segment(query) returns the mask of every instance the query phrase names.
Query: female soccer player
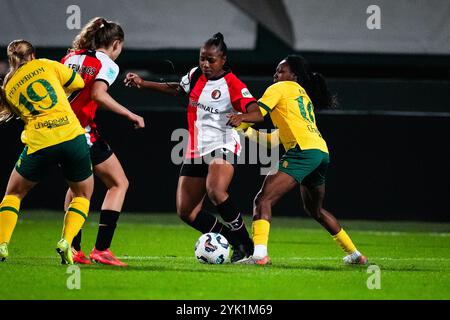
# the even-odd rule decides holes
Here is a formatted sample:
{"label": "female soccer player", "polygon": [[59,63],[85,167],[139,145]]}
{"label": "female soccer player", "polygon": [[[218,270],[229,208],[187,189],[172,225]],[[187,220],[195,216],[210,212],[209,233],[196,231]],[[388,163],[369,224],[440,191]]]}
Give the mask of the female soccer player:
{"label": "female soccer player", "polygon": [[1,89],[0,112],[0,124],[15,114],[21,117],[25,124],[22,134],[22,142],[26,145],[11,174],[3,200],[0,205],[0,261],[5,260],[8,256],[8,246],[17,221],[22,199],[44,176],[48,168],[60,164],[73,196],[65,215],[62,238],[57,245],[57,251],[61,256],[63,264],[73,264],[71,245],[73,238],[79,231],[88,215],[90,200],[93,189],[93,180],[89,150],[81,125],[71,108],[65,93],[82,89],[84,85],[83,79],[73,71],[58,62],[45,59],[36,59],[33,45],[24,40],[15,40],[8,45],[7,52],[10,69],[6,76]]}
{"label": "female soccer player", "polygon": [[322,108],[333,107],[336,102],[326,86],[325,79],[318,73],[310,72],[306,61],[300,56],[290,55],[278,64],[274,77],[275,84],[271,85],[265,92],[262,98],[258,100],[259,110],[253,110],[246,114],[229,116],[231,125],[238,126],[243,122],[262,122],[265,114],[270,113],[272,121],[279,130],[279,138],[285,148],[286,152],[280,160],[278,171],[273,175],[268,175],[254,201],[253,224],[253,237],[255,248],[252,257],[245,259],[241,263],[264,265],[270,263],[268,252],[268,241],[272,208],[282,196],[295,187],[300,185],[300,190],[306,212],[322,225],[340,245],[348,255],[344,259],[344,263],[355,264],[367,264],[367,259],[356,248],[350,238],[334,216],[322,207],[325,191],[325,178],[329,160],[328,148],[316,125],[314,108]]}
{"label": "female soccer player", "polygon": [[[144,119],[130,111],[112,98],[107,91],[116,79],[120,70],[115,61],[122,51],[124,40],[124,33],[120,25],[114,22],[107,21],[103,18],[97,17],[88,22],[74,40],[72,50],[62,59],[62,63],[79,73],[87,84],[84,89],[73,94],[69,98],[72,107],[87,135],[94,172],[108,189],[101,208],[99,228],[95,245],[89,256],[91,260],[99,263],[118,266],[127,266],[123,262],[116,258],[110,250],[111,243],[123,204],[129,183],[122,167],[118,159],[107,142],[101,137],[95,122],[96,107],[101,106],[130,120],[136,129],[145,128]],[[81,250],[81,230],[73,242],[74,261],[83,264],[90,264],[90,261]],[[72,193],[68,190],[65,204],[67,205],[72,197]]]}
{"label": "female soccer player", "polygon": [[[192,69],[182,79],[180,83],[161,83],[143,80],[137,75],[132,73],[126,74],[125,85],[149,89],[172,95],[187,94],[189,99],[187,110],[189,137],[185,158],[182,166],[178,183],[176,199],[177,213],[184,222],[203,233],[214,232],[223,234],[233,246],[233,253],[231,261],[235,262],[249,256],[253,250],[253,244],[246,228],[240,212],[233,202],[228,192],[228,188],[233,177],[234,169],[241,147],[238,132],[227,125],[227,113],[245,112],[258,109],[256,102],[246,87],[225,65],[227,58],[227,48],[222,34],[218,33],[204,43],[200,50],[199,66]],[[226,224],[221,223],[212,215],[202,209],[203,204],[206,194],[215,206]]]}

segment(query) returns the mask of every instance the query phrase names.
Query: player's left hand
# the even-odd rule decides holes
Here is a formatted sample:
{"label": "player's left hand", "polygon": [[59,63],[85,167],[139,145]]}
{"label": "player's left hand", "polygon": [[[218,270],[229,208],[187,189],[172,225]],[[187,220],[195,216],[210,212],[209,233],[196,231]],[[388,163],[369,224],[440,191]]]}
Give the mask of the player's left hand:
{"label": "player's left hand", "polygon": [[243,120],[242,118],[242,114],[228,114],[227,116],[229,119],[226,125],[232,126],[233,127],[237,127],[241,124]]}

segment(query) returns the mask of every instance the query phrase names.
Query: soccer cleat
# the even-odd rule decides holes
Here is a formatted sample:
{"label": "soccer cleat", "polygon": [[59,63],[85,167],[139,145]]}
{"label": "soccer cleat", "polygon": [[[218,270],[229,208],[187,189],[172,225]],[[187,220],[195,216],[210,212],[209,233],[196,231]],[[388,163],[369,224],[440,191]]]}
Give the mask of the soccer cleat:
{"label": "soccer cleat", "polygon": [[8,253],[8,249],[7,244],[5,241],[4,243],[0,244],[0,261],[5,261],[9,254]]}
{"label": "soccer cleat", "polygon": [[364,255],[360,255],[354,256],[351,254],[348,255],[343,258],[343,260],[344,264],[355,265],[366,265],[368,264],[368,260]]}
{"label": "soccer cleat", "polygon": [[247,264],[266,265],[271,265],[272,263],[268,255],[261,258],[253,257],[255,256],[250,256],[250,257],[243,259],[235,263],[240,264]]}
{"label": "soccer cleat", "polygon": [[233,247],[233,253],[230,260],[232,264],[233,263],[236,263],[244,259],[248,258],[252,255],[253,251],[253,246],[251,247],[246,247],[242,244],[238,245]]}
{"label": "soccer cleat", "polygon": [[57,247],[56,249],[57,253],[61,256],[61,264],[70,264],[70,265],[74,263],[73,260],[72,252],[70,244],[64,239],[62,239],[57,243]]}
{"label": "soccer cleat", "polygon": [[73,248],[72,249],[73,259],[74,263],[80,264],[84,264],[88,265],[92,263],[91,262],[90,259],[87,258],[84,253],[80,250],[78,251]]}
{"label": "soccer cleat", "polygon": [[105,251],[100,251],[95,248],[94,248],[90,254],[90,259],[95,262],[103,264],[117,266],[126,267],[127,265],[115,257],[113,253],[109,249],[103,250]]}

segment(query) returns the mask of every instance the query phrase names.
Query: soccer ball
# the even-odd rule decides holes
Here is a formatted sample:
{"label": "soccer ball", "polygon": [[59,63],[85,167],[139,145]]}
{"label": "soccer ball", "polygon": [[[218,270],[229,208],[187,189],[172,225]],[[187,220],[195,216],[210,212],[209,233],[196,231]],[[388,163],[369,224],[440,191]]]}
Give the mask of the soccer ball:
{"label": "soccer ball", "polygon": [[228,240],[222,235],[218,233],[207,233],[200,236],[195,245],[195,255],[199,262],[203,263],[216,264],[222,264],[228,261],[230,253],[230,246]]}

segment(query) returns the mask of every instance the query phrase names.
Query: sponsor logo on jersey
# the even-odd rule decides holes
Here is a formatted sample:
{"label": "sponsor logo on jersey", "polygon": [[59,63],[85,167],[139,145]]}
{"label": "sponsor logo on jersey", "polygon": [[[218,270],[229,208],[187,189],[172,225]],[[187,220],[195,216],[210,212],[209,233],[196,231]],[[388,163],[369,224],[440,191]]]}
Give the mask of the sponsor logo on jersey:
{"label": "sponsor logo on jersey", "polygon": [[190,106],[196,107],[204,110],[205,111],[215,114],[218,114],[219,112],[219,110],[212,107],[210,107],[198,102],[191,99],[189,101]]}
{"label": "sponsor logo on jersey", "polygon": [[221,91],[217,89],[213,91],[212,90],[211,97],[215,100],[216,100],[220,98],[221,96]]}
{"label": "sponsor logo on jersey", "polygon": [[245,98],[251,98],[253,97],[247,88],[243,88],[241,91],[242,96]]}
{"label": "sponsor logo on jersey", "polygon": [[107,72],[106,75],[110,80],[111,78],[111,80],[115,78],[116,74],[116,71],[112,68],[110,67]]}
{"label": "sponsor logo on jersey", "polygon": [[42,128],[46,128],[50,129],[66,125],[70,123],[67,115],[64,117],[56,119],[47,120],[43,122],[38,122],[34,124],[34,128],[37,130]]}
{"label": "sponsor logo on jersey", "polygon": [[68,64],[68,67],[72,69],[78,73],[83,76],[84,75],[94,76],[96,73],[96,68],[91,66],[81,66],[78,64]]}

